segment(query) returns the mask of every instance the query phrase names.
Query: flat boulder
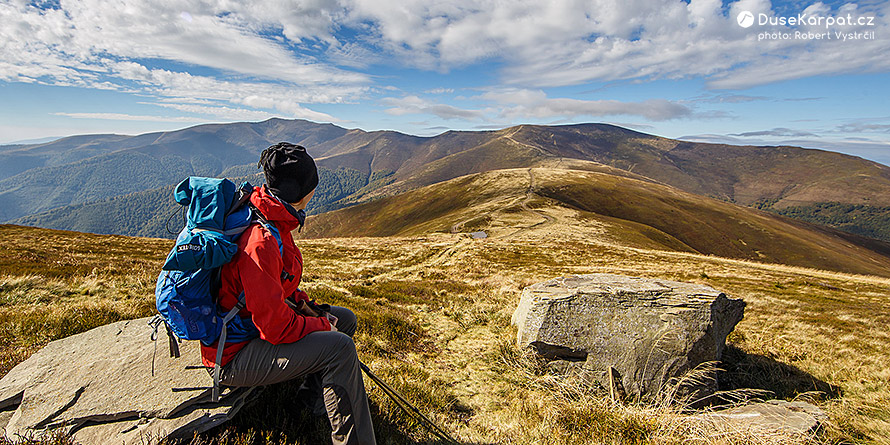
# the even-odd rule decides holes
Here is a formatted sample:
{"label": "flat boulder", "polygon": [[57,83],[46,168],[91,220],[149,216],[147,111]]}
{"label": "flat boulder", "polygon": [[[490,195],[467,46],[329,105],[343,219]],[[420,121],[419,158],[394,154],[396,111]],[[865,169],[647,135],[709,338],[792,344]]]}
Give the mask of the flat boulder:
{"label": "flat boulder", "polygon": [[724,410],[695,415],[693,419],[703,423],[704,428],[712,430],[717,434],[729,432],[734,433],[745,432],[752,435],[775,434],[792,437],[809,437],[816,433],[823,422],[827,420],[828,416],[822,409],[808,402],[800,401],[768,400],[768,401],[735,407]]}
{"label": "flat boulder", "polygon": [[[741,299],[732,299],[716,289],[703,285],[609,274],[590,274],[566,276],[535,284],[524,289],[512,320],[518,329],[517,341],[520,346],[532,348],[539,354],[550,359],[567,361],[606,388],[637,400],[648,399],[670,392],[674,398],[683,398],[688,401],[706,398],[717,389],[712,371],[706,365],[720,360],[727,336],[743,316],[745,304]],[[678,382],[688,372],[697,369],[698,376]],[[667,388],[680,388],[672,392]]]}
{"label": "flat boulder", "polygon": [[83,443],[104,443],[127,444],[148,443],[168,437],[188,436],[212,428],[231,418],[246,402],[254,392],[250,389],[225,389],[219,403],[210,403],[212,379],[201,363],[198,342],[182,342],[180,358],[170,358],[166,335],[162,331],[157,342],[151,340],[153,330],[148,324],[149,318],[112,323],[50,343],[14,368],[0,380],[0,430],[9,439],[38,436],[48,432],[61,430]]}

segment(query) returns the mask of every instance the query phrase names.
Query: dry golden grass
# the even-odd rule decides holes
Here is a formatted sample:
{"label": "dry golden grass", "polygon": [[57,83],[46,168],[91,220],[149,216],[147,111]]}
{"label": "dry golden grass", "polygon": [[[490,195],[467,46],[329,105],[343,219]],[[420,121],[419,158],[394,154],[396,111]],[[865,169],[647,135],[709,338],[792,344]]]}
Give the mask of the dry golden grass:
{"label": "dry golden grass", "polygon": [[[386,252],[387,266],[378,264],[378,275],[362,278],[380,286],[392,281],[426,283],[432,279],[463,283],[469,287],[462,294],[432,298],[423,304],[403,304],[420,323],[434,348],[408,352],[397,360],[373,359],[375,367],[415,365],[445,381],[465,413],[440,413],[441,419],[465,441],[484,443],[692,443],[886,442],[890,436],[890,384],[888,366],[890,338],[885,331],[890,315],[883,305],[890,291],[890,279],[676,253],[627,248],[575,237],[559,223],[525,232],[514,238],[473,240],[465,235],[432,235],[420,238],[301,240],[308,263],[341,273],[313,278],[313,285],[345,288],[354,277],[343,277],[342,270],[364,271],[377,248]],[[807,398],[815,401],[831,415],[819,439],[740,431],[724,431],[690,423],[672,407],[617,407],[598,394],[568,394],[553,387],[556,377],[531,371],[515,362],[518,351],[510,351],[515,332],[508,322],[521,287],[567,273],[619,273],[708,284],[749,302],[745,318],[732,335],[725,386],[762,388],[783,399]],[[354,253],[355,257],[328,257],[334,244]]]}
{"label": "dry golden grass", "polygon": [[[346,238],[297,241],[305,255],[304,289],[320,300],[352,307],[361,318],[357,341],[362,360],[464,443],[608,444],[627,443],[667,444],[890,443],[890,312],[886,308],[890,287],[888,279],[621,246],[596,237],[596,226],[579,232],[568,214],[552,214],[553,223],[536,225],[543,216],[520,208],[509,221],[500,221],[504,237],[475,240],[464,234],[434,234],[411,238]],[[813,400],[830,415],[819,437],[792,437],[763,432],[735,431],[693,420],[675,406],[617,405],[604,394],[578,389],[514,346],[515,330],[509,323],[522,287],[561,275],[600,272],[617,273],[707,284],[748,302],[745,318],[731,335],[720,383],[727,391],[748,387],[769,390],[775,398]],[[93,267],[50,276],[40,274],[40,267],[53,268],[48,260],[35,253],[34,267],[23,267],[21,272],[0,271],[0,345],[4,359],[0,374],[51,339],[113,320],[151,313],[153,277],[165,254],[167,241],[134,240],[155,253],[141,256],[130,274],[119,270],[100,252],[78,253],[80,261]],[[325,425],[291,407],[290,391],[271,391],[263,403],[244,411],[234,424],[196,438],[192,443],[325,443]],[[367,381],[381,443],[433,443],[421,428],[397,410],[371,382]],[[77,234],[34,230],[32,236],[51,238],[57,247],[76,242]]]}
{"label": "dry golden grass", "polygon": [[0,225],[0,236],[5,240],[0,249],[0,347],[0,375],[4,373],[48,342],[114,321],[150,315],[155,309],[151,299],[158,270],[170,241],[98,235]]}

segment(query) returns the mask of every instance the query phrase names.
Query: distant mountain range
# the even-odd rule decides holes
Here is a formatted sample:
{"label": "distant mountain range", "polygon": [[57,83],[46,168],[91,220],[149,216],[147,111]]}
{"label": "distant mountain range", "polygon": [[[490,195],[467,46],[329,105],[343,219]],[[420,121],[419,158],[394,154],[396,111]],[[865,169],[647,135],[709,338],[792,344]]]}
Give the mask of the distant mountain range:
{"label": "distant mountain range", "polygon": [[418,137],[390,131],[370,132],[299,120],[271,119],[264,122],[202,125],[177,131],[130,136],[112,135],[73,136],[42,144],[0,146],[0,221],[54,228],[145,236],[168,236],[162,225],[175,206],[169,196],[170,187],[190,175],[217,176],[257,180],[256,160],[261,149],[282,140],[305,145],[321,167],[322,185],[310,211],[318,213],[398,194],[472,174],[512,168],[537,168],[593,170],[658,185],[667,185],[686,192],[744,206],[775,211],[890,241],[890,167],[852,156],[832,152],[792,147],[763,147],[697,143],[672,140],[604,124],[549,126],[523,125],[495,131],[450,131],[434,137]]}

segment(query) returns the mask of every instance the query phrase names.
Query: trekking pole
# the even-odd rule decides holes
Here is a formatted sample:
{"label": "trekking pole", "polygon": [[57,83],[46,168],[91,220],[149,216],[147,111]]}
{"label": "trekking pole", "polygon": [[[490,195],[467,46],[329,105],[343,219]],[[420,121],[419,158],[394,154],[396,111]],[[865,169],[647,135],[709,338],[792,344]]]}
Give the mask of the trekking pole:
{"label": "trekking pole", "polygon": [[420,412],[418,408],[413,405],[399,393],[374,374],[365,364],[360,362],[360,366],[363,372],[375,382],[381,389],[388,396],[404,411],[425,427],[428,431],[438,439],[448,444],[458,445],[459,443],[445,431],[434,423],[434,422]]}

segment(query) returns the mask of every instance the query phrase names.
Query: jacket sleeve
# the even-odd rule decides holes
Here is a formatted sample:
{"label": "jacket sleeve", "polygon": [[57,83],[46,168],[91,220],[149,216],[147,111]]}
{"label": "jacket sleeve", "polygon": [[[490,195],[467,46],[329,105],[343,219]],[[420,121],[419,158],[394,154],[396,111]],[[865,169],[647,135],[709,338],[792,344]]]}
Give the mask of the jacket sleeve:
{"label": "jacket sleeve", "polygon": [[297,289],[293,296],[294,296],[294,300],[297,301],[303,300],[308,302],[310,300],[307,293],[306,292],[299,289]]}
{"label": "jacket sleeve", "polygon": [[246,309],[252,314],[252,318],[260,333],[261,338],[273,344],[291,343],[295,342],[311,332],[331,329],[329,321],[323,317],[306,317],[296,313],[286,305],[284,291],[280,281],[283,264],[276,239],[264,230],[251,230],[248,234],[250,238],[243,253],[238,260],[238,271],[245,294]]}
{"label": "jacket sleeve", "polygon": [[[298,287],[302,280],[303,260],[302,254],[299,248],[296,248],[295,252],[296,260],[298,264],[298,270],[296,280],[297,278]],[[303,300],[308,302],[310,300],[307,293],[299,289],[299,286],[293,295],[295,301]]]}

